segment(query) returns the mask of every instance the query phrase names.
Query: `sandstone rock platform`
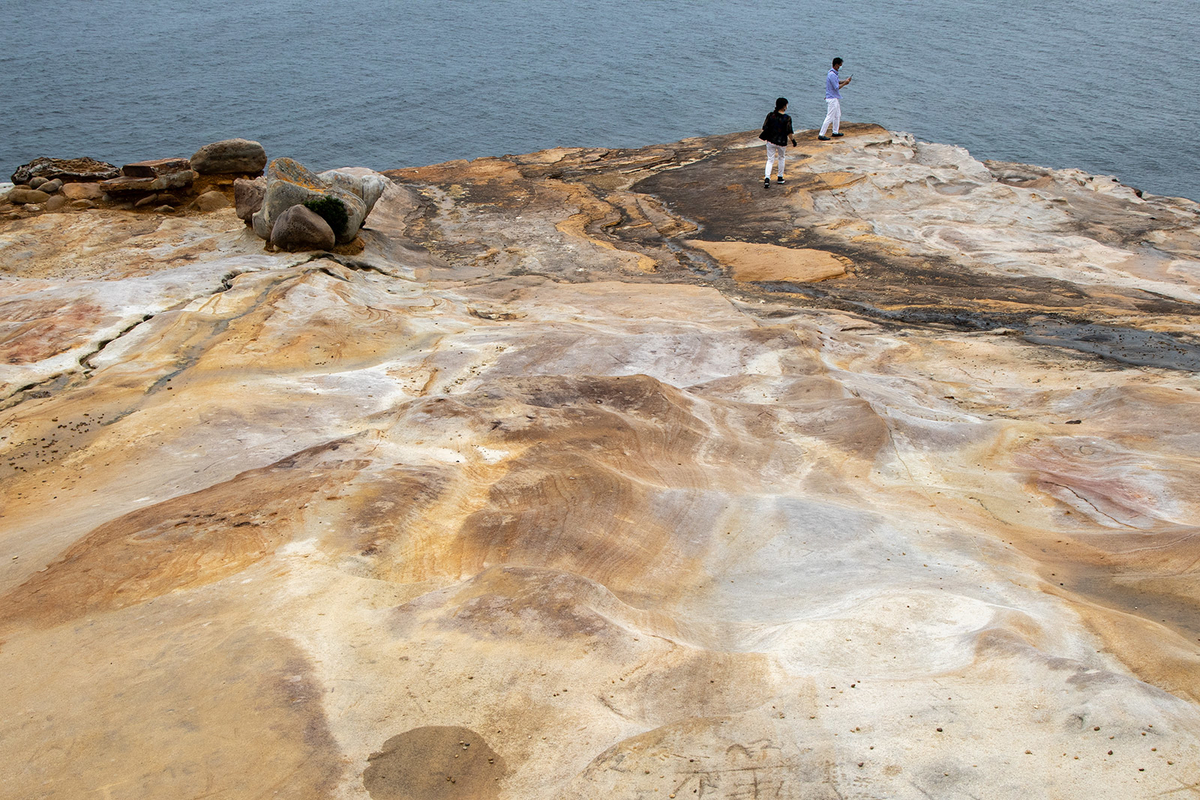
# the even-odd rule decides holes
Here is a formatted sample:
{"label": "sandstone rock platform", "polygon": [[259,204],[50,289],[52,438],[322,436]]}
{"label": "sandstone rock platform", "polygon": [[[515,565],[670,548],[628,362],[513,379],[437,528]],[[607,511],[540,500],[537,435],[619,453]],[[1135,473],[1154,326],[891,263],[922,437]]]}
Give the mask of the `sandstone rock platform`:
{"label": "sandstone rock platform", "polygon": [[267,253],[233,208],[178,217],[100,210],[0,220],[0,763],[8,764],[0,796],[15,798],[885,798],[1178,797],[1200,785],[1199,345],[1200,209],[1188,200],[1147,196],[1100,175],[976,161],[966,151],[865,125],[844,125],[845,139],[792,148],[787,186],[761,188],[763,149],[751,133],[628,150],[572,148],[391,171],[354,255]]}

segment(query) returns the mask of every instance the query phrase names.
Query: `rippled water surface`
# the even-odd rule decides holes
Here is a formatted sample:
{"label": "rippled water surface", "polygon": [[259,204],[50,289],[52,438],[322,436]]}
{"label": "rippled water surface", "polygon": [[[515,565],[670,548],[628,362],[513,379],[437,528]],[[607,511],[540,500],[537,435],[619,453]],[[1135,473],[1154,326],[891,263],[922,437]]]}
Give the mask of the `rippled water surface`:
{"label": "rippled water surface", "polygon": [[822,81],[830,58],[840,54],[854,79],[843,100],[845,120],[875,122],[928,139],[967,146],[975,156],[1108,173],[1144,190],[1200,199],[1200,61],[1194,39],[1200,15],[1198,0],[1039,0],[862,0],[856,3],[768,0],[616,0],[583,4],[560,0],[375,0],[237,3],[175,0],[7,0],[1,91],[0,178],[35,156],[91,156],[116,163],[189,154],[205,142],[237,136],[261,140],[271,157],[289,155],[317,169],[351,165],[381,169],[565,145],[633,146],[758,127],[776,95],[787,95],[798,127],[818,127],[824,114]]}

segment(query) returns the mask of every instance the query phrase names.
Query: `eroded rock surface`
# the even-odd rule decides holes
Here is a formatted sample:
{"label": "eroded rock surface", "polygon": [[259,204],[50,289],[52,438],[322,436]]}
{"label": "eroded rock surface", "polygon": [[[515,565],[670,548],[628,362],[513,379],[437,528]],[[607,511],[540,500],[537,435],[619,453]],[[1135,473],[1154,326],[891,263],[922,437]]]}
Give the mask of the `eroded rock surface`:
{"label": "eroded rock surface", "polygon": [[1178,797],[1200,785],[1200,667],[1197,329],[1200,217],[1193,202],[1141,195],[1104,177],[973,160],[964,150],[849,124],[843,141],[819,144],[810,132],[789,155],[789,184],[761,189],[762,146],[748,133],[632,150],[566,149],[389,172],[355,256],[266,253],[232,208],[183,218],[100,211],[0,221],[0,481],[0,758],[4,797],[674,798]]}

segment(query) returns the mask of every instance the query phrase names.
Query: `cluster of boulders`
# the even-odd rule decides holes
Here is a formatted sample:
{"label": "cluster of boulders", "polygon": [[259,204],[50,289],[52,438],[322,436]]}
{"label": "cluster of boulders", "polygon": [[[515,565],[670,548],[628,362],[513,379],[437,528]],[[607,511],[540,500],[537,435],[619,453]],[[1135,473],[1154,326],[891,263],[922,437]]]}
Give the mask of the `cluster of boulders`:
{"label": "cluster of boulders", "polygon": [[338,245],[345,245],[355,240],[367,217],[384,191],[388,179],[378,174],[357,176],[337,171],[313,173],[291,158],[279,158],[271,162],[264,176],[254,180],[237,180],[234,187],[237,213],[259,236],[278,248],[288,250],[331,249]]}
{"label": "cluster of boulders", "polygon": [[365,220],[386,187],[387,179],[377,174],[359,176],[337,171],[314,173],[290,158],[278,158],[268,165],[265,150],[260,143],[243,139],[231,139],[203,146],[190,159],[170,158],[136,162],[121,167],[87,158],[69,160],[40,158],[19,167],[12,177],[15,187],[0,198],[0,216],[100,207],[173,213],[182,209],[208,212],[234,204],[239,217],[273,247],[288,250],[331,249],[354,242]]}
{"label": "cluster of boulders", "polygon": [[261,175],[267,162],[265,151],[260,143],[243,139],[231,139],[203,146],[190,159],[173,158],[136,162],[119,167],[90,158],[68,159],[39,158],[18,168],[11,177],[15,187],[0,198],[0,202],[9,206],[8,211],[30,213],[102,207],[125,209],[152,209],[160,213],[171,213],[183,208],[209,211],[232,205],[233,182],[239,178]]}

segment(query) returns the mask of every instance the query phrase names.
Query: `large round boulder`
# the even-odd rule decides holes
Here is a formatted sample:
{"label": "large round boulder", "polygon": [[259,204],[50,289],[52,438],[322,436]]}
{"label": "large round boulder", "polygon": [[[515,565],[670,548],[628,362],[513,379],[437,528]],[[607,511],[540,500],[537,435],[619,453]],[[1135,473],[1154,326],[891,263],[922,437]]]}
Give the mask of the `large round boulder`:
{"label": "large round boulder", "polygon": [[271,230],[270,240],[272,245],[281,249],[290,251],[311,250],[327,250],[334,247],[336,241],[334,232],[324,218],[303,205],[293,205],[282,212],[275,220]]}
{"label": "large round boulder", "polygon": [[259,142],[242,139],[230,139],[209,144],[199,149],[190,159],[191,168],[200,174],[226,174],[230,173],[251,174],[261,173],[268,162],[265,150]]}
{"label": "large round boulder", "polygon": [[99,181],[117,177],[121,173],[115,165],[89,158],[59,159],[41,157],[17,168],[10,179],[16,184],[28,184],[35,176],[48,179],[62,178],[64,182]]}

